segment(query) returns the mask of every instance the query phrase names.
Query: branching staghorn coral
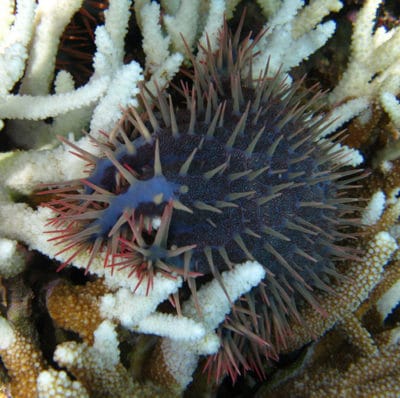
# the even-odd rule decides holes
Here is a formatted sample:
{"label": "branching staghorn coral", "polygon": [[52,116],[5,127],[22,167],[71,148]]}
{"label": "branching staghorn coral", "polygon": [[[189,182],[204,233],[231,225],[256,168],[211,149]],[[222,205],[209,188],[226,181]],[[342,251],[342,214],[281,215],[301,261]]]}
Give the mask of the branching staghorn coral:
{"label": "branching staghorn coral", "polygon": [[304,320],[304,324],[299,326],[297,325],[293,327],[293,339],[286,350],[291,351],[302,346],[313,339],[322,335],[325,331],[330,329],[345,316],[355,311],[362,301],[366,299],[376,285],[382,278],[383,272],[383,268],[397,248],[396,242],[390,235],[385,232],[380,232],[376,237],[369,245],[366,249],[366,254],[362,264],[354,264],[346,274],[349,279],[342,283],[337,287],[333,287],[338,297],[336,301],[328,300],[325,294],[318,297],[325,303],[321,306],[326,309],[328,316],[322,317],[316,313],[305,309],[302,313]]}
{"label": "branching staghorn coral", "polygon": [[385,271],[368,298],[351,314],[345,315],[335,327],[318,341],[310,346],[291,372],[278,372],[271,383],[260,389],[258,397],[290,397],[294,396],[315,397],[330,395],[338,395],[346,397],[395,396],[399,395],[399,384],[400,376],[398,371],[399,351],[399,329],[397,325],[393,326],[387,320],[394,308],[398,305],[399,299],[398,287],[399,273],[399,265],[397,255],[385,266]]}
{"label": "branching staghorn coral", "polygon": [[256,79],[264,69],[267,62],[269,62],[269,72],[272,76],[278,69],[287,72],[308,57],[324,44],[333,33],[335,29],[335,24],[332,20],[324,23],[320,22],[323,17],[331,11],[339,11],[342,5],[339,1],[332,0],[324,1],[322,7],[319,6],[321,2],[313,2],[296,16],[298,10],[304,5],[301,0],[284,2],[271,19],[265,26],[266,32],[261,39],[259,44],[260,52],[256,56],[254,60],[253,71],[253,75]]}
{"label": "branching staghorn coral", "polygon": [[399,57],[400,31],[398,27],[388,31],[384,26],[374,29],[374,25],[378,6],[383,2],[379,0],[368,0],[356,17],[352,39],[351,55],[347,69],[338,84],[330,94],[329,98],[332,103],[340,103],[355,97],[368,99],[370,113],[373,104],[380,104],[389,115],[395,125],[399,127],[399,116],[400,106],[395,96],[400,92],[399,77],[400,72],[398,62]]}
{"label": "branching staghorn coral", "polygon": [[[65,2],[62,8],[59,3],[54,10],[50,9],[45,1],[38,4],[36,12],[40,17],[36,34],[32,39],[38,41],[37,47],[48,50],[31,55],[28,70],[37,70],[37,65],[45,64],[48,71],[45,80],[40,88],[29,83],[38,80],[32,72],[25,75],[21,89],[21,95],[14,95],[6,97],[0,113],[2,118],[41,120],[51,117],[56,118],[50,128],[37,123],[29,124],[19,123],[13,129],[22,130],[23,137],[41,134],[36,145],[44,144],[54,137],[54,131],[58,134],[65,134],[69,132],[79,133],[90,124],[90,130],[98,134],[98,128],[110,128],[118,119],[121,113],[120,106],[136,105],[134,98],[137,93],[137,83],[142,79],[141,68],[135,60],[128,64],[123,64],[123,40],[127,27],[130,1],[113,2],[107,11],[104,25],[97,28],[95,34],[95,41],[97,49],[93,62],[94,72],[89,82],[84,86],[74,89],[74,83],[72,77],[65,71],[60,72],[55,79],[55,94],[49,95],[49,89],[54,77],[54,69],[57,45],[60,36],[51,31],[53,25],[66,23],[65,14],[72,16],[74,2]],[[45,14],[41,8],[50,13],[52,24],[46,24]],[[58,28],[60,35],[64,28]],[[82,2],[77,2],[78,9]],[[37,58],[46,56],[45,60]],[[62,118],[59,122],[56,117]],[[109,110],[105,114],[104,109]],[[35,132],[30,131],[34,128]]]}
{"label": "branching staghorn coral", "polygon": [[[0,115],[5,121],[7,132],[13,134],[21,126],[23,146],[33,148],[52,141],[55,134],[73,133],[77,137],[85,126],[93,137],[102,140],[101,132],[119,131],[123,109],[129,105],[137,105],[138,84],[145,79],[148,91],[156,93],[158,88],[168,84],[185,58],[187,64],[190,59],[181,38],[182,33],[190,49],[195,51],[199,43],[203,46],[196,55],[200,61],[208,44],[213,51],[218,45],[218,29],[223,25],[223,12],[231,13],[237,2],[210,1],[201,3],[188,1],[162,2],[136,1],[134,11],[142,32],[146,61],[143,70],[136,61],[124,64],[124,38],[127,28],[130,2],[111,0],[109,9],[105,14],[105,25],[96,29],[96,52],[94,58],[94,74],[86,85],[76,89],[68,72],[61,72],[54,78],[54,59],[61,28],[51,43],[45,44],[49,50],[46,69],[38,74],[46,81],[44,89],[29,88],[29,73],[24,77],[18,93],[8,93],[22,76],[27,65],[34,65],[39,59],[27,46],[31,39],[37,49],[42,40],[40,30],[51,28],[33,17],[34,9],[46,8],[46,2],[19,1],[15,17],[9,12],[0,31],[3,59],[14,53],[17,67],[10,72],[5,62],[0,71],[6,71],[0,107]],[[88,288],[88,307],[82,299],[82,311],[77,310],[84,321],[93,306],[99,311],[91,328],[83,330],[80,322],[59,325],[64,328],[73,330],[85,337],[86,343],[67,342],[60,344],[56,351],[56,362],[68,369],[78,380],[74,387],[63,372],[45,371],[38,378],[38,396],[48,396],[47,388],[59,391],[76,391],[77,396],[109,396],[108,387],[116,383],[120,396],[134,393],[133,383],[118,357],[115,328],[109,323],[110,319],[130,332],[155,334],[163,337],[147,364],[148,374],[153,382],[170,389],[172,394],[179,395],[190,381],[200,355],[216,353],[220,340],[215,330],[230,310],[226,294],[215,281],[213,289],[199,288],[197,304],[182,303],[182,317],[158,311],[157,307],[168,298],[176,304],[185,280],[179,276],[169,279],[159,274],[154,275],[151,291],[136,275],[128,276],[129,270],[111,272],[104,268],[104,252],[90,262],[90,273],[98,278],[104,278],[104,291],[95,294]],[[13,202],[18,194],[30,195],[38,184],[66,181],[82,177],[84,162],[69,152],[71,148],[62,145],[53,149],[17,152],[4,155],[0,162],[0,230],[4,240],[5,259],[16,249],[15,240],[64,263],[72,253],[60,251],[43,231],[53,214],[50,210],[42,207],[34,209],[23,203]],[[341,5],[338,1],[315,1],[305,8],[301,1],[286,0],[266,25],[270,29],[257,44],[253,67],[254,77],[258,79],[269,59],[271,75],[280,67],[285,73],[324,44],[335,28],[332,20],[320,25],[321,19],[331,11],[337,11]],[[381,207],[381,212],[365,215],[365,222],[370,224],[369,234],[363,245],[369,252],[364,260],[349,268],[354,271],[354,296],[342,296],[346,304],[341,312],[331,296],[316,295],[329,314],[327,318],[318,317],[322,325],[303,333],[304,325],[293,325],[295,347],[321,335],[336,322],[351,320],[351,314],[384,274],[384,266],[397,247],[395,239],[387,233],[393,233],[397,220],[396,211],[389,217],[390,209],[397,203],[388,203],[384,212],[378,195],[372,208]],[[110,351],[114,353],[114,363],[124,375],[116,375],[110,385],[99,385],[99,391],[90,390],[92,381],[106,374],[113,377],[108,368],[92,364],[101,358],[93,329],[97,330],[101,319],[106,319]],[[232,278],[234,287],[244,281],[244,288],[230,298],[234,300],[246,293],[263,278],[258,264],[238,265],[221,277]],[[332,120],[340,116],[330,127],[332,132],[374,102],[376,97],[360,94],[332,112]],[[206,315],[200,316],[194,308],[200,304],[210,311],[218,300],[225,306],[217,319],[209,320]],[[77,147],[98,155],[87,136],[77,141],[70,139]],[[85,268],[89,257],[88,252],[81,252],[73,261],[74,267]],[[58,299],[62,304],[62,296],[80,298],[72,291],[55,286],[62,294]],[[28,133],[32,128],[31,118],[38,119],[38,139]],[[78,352],[89,360],[79,365],[70,359]],[[186,361],[185,373],[175,367],[174,358]],[[374,276],[365,290],[360,276],[365,274]],[[308,311],[312,320],[316,313],[306,306],[300,313],[307,321]],[[338,282],[337,293],[349,292],[345,279],[343,283]],[[376,8],[378,3],[369,2],[362,12],[367,13]],[[348,151],[348,158],[361,160],[361,156],[355,151]],[[53,22],[66,24],[56,9]],[[360,90],[368,90],[369,80],[360,82]],[[54,117],[50,127],[43,122],[47,117]],[[394,70],[397,61],[391,58],[389,70]],[[53,315],[55,322],[63,313]],[[150,389],[149,396],[155,396],[155,390]],[[392,294],[392,307],[397,296]],[[53,84],[56,94],[50,94]],[[366,31],[365,25],[357,30]],[[296,46],[300,52],[291,51]]]}
{"label": "branching staghorn coral", "polygon": [[366,356],[360,355],[356,348],[348,344],[342,337],[338,331],[324,336],[319,343],[309,349],[304,362],[297,371],[297,375],[272,389],[261,390],[257,397],[269,397],[273,398],[284,397],[294,397],[298,396],[307,397],[341,396],[351,398],[377,396],[397,396],[399,392],[399,384],[400,376],[398,370],[399,360],[398,327],[375,335],[372,341],[376,350],[374,354]]}

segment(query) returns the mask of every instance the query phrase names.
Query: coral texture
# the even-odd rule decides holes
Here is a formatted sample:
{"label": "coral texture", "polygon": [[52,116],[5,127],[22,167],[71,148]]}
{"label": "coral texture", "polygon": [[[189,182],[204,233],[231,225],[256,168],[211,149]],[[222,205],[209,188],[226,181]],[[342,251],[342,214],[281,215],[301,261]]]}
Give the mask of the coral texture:
{"label": "coral texture", "polygon": [[36,391],[36,381],[40,371],[44,369],[44,362],[40,351],[37,346],[30,341],[30,339],[24,336],[18,331],[14,329],[4,318],[0,318],[1,337],[0,340],[0,352],[3,363],[7,368],[12,381],[10,390],[13,397],[20,398],[33,398],[37,396]]}
{"label": "coral texture", "polygon": [[102,321],[99,309],[99,300],[108,290],[104,285],[102,280],[100,279],[94,282],[88,283],[84,286],[70,286],[62,283],[50,288],[47,294],[47,308],[52,319],[61,327],[68,330],[76,331],[88,344],[93,344],[94,332]]}

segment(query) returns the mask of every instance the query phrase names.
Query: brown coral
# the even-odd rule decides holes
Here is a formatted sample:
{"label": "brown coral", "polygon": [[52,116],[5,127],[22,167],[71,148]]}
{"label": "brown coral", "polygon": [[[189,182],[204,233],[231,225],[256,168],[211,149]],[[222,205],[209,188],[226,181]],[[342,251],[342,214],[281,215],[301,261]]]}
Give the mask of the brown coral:
{"label": "brown coral", "polygon": [[10,323],[3,318],[0,318],[0,354],[3,362],[8,371],[8,374],[11,380],[10,387],[13,398],[37,398],[36,387],[36,381],[40,371],[44,369],[44,362],[41,353],[37,347],[33,344],[31,340],[25,337],[17,330],[12,327]]}
{"label": "brown coral", "polygon": [[274,398],[307,397],[319,398],[326,397],[358,398],[363,397],[398,397],[400,392],[400,346],[396,344],[380,344],[379,349],[375,355],[363,356],[346,343],[338,333],[330,333],[319,342],[315,348],[311,348],[305,369],[300,370],[300,374],[289,381],[285,384],[275,388],[271,391],[264,389],[256,397]]}
{"label": "brown coral", "polygon": [[[295,364],[294,369],[277,372],[272,380],[261,388],[257,397],[274,398],[285,397],[317,397],[336,396],[344,398],[363,397],[398,397],[400,392],[400,377],[399,366],[400,362],[399,327],[390,328],[390,324],[384,321],[398,301],[398,290],[393,288],[398,282],[399,270],[398,253],[394,256],[393,260],[383,268],[385,259],[396,247],[395,239],[390,238],[386,247],[375,238],[375,246],[379,250],[371,251],[371,244],[366,254],[381,263],[380,267],[375,267],[362,277],[356,267],[354,277],[343,284],[345,291],[341,291],[348,299],[355,292],[365,290],[357,299],[351,300],[352,304],[348,308],[339,298],[334,305],[337,321],[333,329],[308,348],[305,356]],[[326,320],[308,319],[315,331],[320,332],[329,328]],[[303,340],[297,341],[299,346],[306,341],[306,334],[299,329]],[[387,233],[381,232],[376,238],[383,234],[389,237]],[[360,306],[361,298],[364,298]],[[341,306],[345,307],[340,311]]]}
{"label": "brown coral", "polygon": [[50,315],[55,322],[62,328],[76,332],[89,344],[93,344],[93,334],[102,320],[99,309],[99,298],[110,291],[104,284],[102,278],[93,282],[89,282],[84,285],[69,285],[65,283],[61,283],[49,289],[47,297],[47,307]]}
{"label": "brown coral", "polygon": [[362,262],[354,262],[347,273],[345,278],[338,286],[334,287],[336,298],[333,300],[331,295],[321,293],[318,297],[321,303],[322,307],[326,310],[328,315],[324,317],[309,308],[304,308],[302,315],[304,322],[293,326],[293,336],[286,351],[291,351],[302,346],[312,340],[317,338],[327,331],[338,321],[358,308],[362,301],[366,299],[372,290],[381,279],[384,267],[391,255],[397,247],[396,243],[392,237],[386,232],[381,232],[371,241],[367,247],[365,256]]}

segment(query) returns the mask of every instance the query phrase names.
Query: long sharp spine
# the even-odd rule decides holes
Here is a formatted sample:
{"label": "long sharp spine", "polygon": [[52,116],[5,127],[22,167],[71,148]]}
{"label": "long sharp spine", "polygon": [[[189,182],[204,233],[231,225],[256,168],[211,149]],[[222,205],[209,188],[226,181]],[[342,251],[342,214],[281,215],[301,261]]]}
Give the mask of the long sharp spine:
{"label": "long sharp spine", "polygon": [[226,144],[226,148],[230,149],[231,148],[232,148],[238,135],[243,133],[244,129],[246,125],[246,122],[248,115],[250,107],[250,102],[249,102],[244,113],[242,115],[234,130],[230,136]]}
{"label": "long sharp spine", "polygon": [[191,153],[185,161],[180,168],[179,173],[180,176],[186,176],[190,166],[197,151],[198,151],[198,147],[196,147]]}
{"label": "long sharp spine", "polygon": [[149,103],[146,98],[144,93],[142,89],[140,92],[140,96],[144,105],[151,124],[154,131],[158,131],[160,127],[156,117]]}
{"label": "long sharp spine", "polygon": [[171,128],[172,134],[174,138],[178,138],[179,136],[179,132],[177,123],[174,109],[173,108],[173,104],[172,99],[170,94],[168,97],[169,105],[169,109],[171,124]]}
{"label": "long sharp spine", "polygon": [[233,173],[232,173],[228,175],[228,178],[231,182],[246,176],[253,172],[252,168],[247,170],[241,172]]}
{"label": "long sharp spine", "polygon": [[225,198],[226,201],[231,201],[239,199],[253,196],[256,192],[257,191],[249,191],[245,192],[235,192],[228,194]]}
{"label": "long sharp spine", "polygon": [[241,234],[236,234],[233,239],[246,255],[248,259],[253,260],[255,259],[246,246],[245,243],[240,235]]}
{"label": "long sharp spine", "polygon": [[220,209],[206,203],[201,201],[195,201],[193,204],[194,207],[200,210],[209,211],[215,213],[221,214],[223,212]]}
{"label": "long sharp spine", "polygon": [[256,135],[247,148],[245,152],[248,157],[250,157],[252,154],[260,138],[261,137],[265,130],[265,126],[263,126]]}
{"label": "long sharp spine", "polygon": [[195,133],[194,132],[197,116],[197,103],[194,91],[194,87],[193,86],[192,93],[192,94],[190,98],[190,120],[188,129],[187,134],[191,135]]}
{"label": "long sharp spine", "polygon": [[268,150],[267,153],[268,156],[271,157],[273,156],[279,144],[284,137],[284,136],[285,135],[281,134],[279,136],[273,143]]}
{"label": "long sharp spine", "polygon": [[269,165],[266,166],[258,170],[256,170],[250,173],[248,179],[250,181],[252,181],[269,169]]}
{"label": "long sharp spine", "polygon": [[162,168],[160,156],[159,140],[157,138],[155,145],[155,149],[154,168],[154,174],[155,176],[159,176],[162,175]]}
{"label": "long sharp spine", "polygon": [[137,129],[139,133],[143,136],[146,141],[150,143],[152,141],[152,137],[150,132],[145,125],[141,117],[138,113],[136,109],[133,107],[130,109],[133,115],[133,119],[131,116],[130,119],[132,123]]}
{"label": "long sharp spine", "polygon": [[204,173],[203,175],[206,180],[208,180],[212,179],[215,175],[224,171],[228,165],[229,161],[229,158],[227,161],[216,167]]}
{"label": "long sharp spine", "polygon": [[222,103],[220,103],[211,122],[206,134],[207,137],[211,137],[214,135],[216,127],[222,108]]}

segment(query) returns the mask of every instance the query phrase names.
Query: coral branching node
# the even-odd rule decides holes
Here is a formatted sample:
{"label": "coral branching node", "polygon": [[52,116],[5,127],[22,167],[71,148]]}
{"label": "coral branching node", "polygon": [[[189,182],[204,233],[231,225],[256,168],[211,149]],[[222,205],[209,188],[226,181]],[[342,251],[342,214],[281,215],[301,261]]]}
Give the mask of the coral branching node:
{"label": "coral branching node", "polygon": [[[75,154],[88,162],[88,177],[53,185],[45,192],[57,195],[47,204],[56,214],[49,224],[52,240],[71,255],[60,268],[72,262],[80,252],[90,250],[88,269],[98,253],[105,253],[105,266],[114,269],[127,269],[150,285],[156,271],[172,277],[181,274],[194,295],[199,274],[221,280],[221,272],[247,260],[257,261],[265,267],[267,278],[234,305],[234,309],[219,331],[223,348],[207,365],[216,370],[218,378],[228,372],[234,379],[240,369],[254,369],[263,377],[262,357],[274,358],[290,332],[289,319],[301,320],[297,307],[302,301],[323,313],[314,292],[320,290],[329,292],[331,278],[340,278],[336,262],[354,258],[354,251],[341,242],[351,236],[355,223],[353,197],[348,194],[362,174],[362,170],[346,168],[341,161],[344,155],[337,147],[337,137],[319,140],[328,119],[313,112],[321,93],[312,97],[297,84],[287,84],[280,73],[270,77],[268,69],[255,80],[252,76],[252,59],[259,36],[252,40],[249,36],[239,43],[240,30],[232,37],[225,25],[220,36],[219,51],[203,48],[197,59],[189,54],[193,65],[191,81],[171,90],[169,94],[160,90],[153,96],[141,91],[141,112],[133,108],[127,109],[116,128],[106,136],[107,142],[93,141],[102,154],[96,156],[65,140]],[[182,93],[186,106],[176,107],[173,100]]]}

